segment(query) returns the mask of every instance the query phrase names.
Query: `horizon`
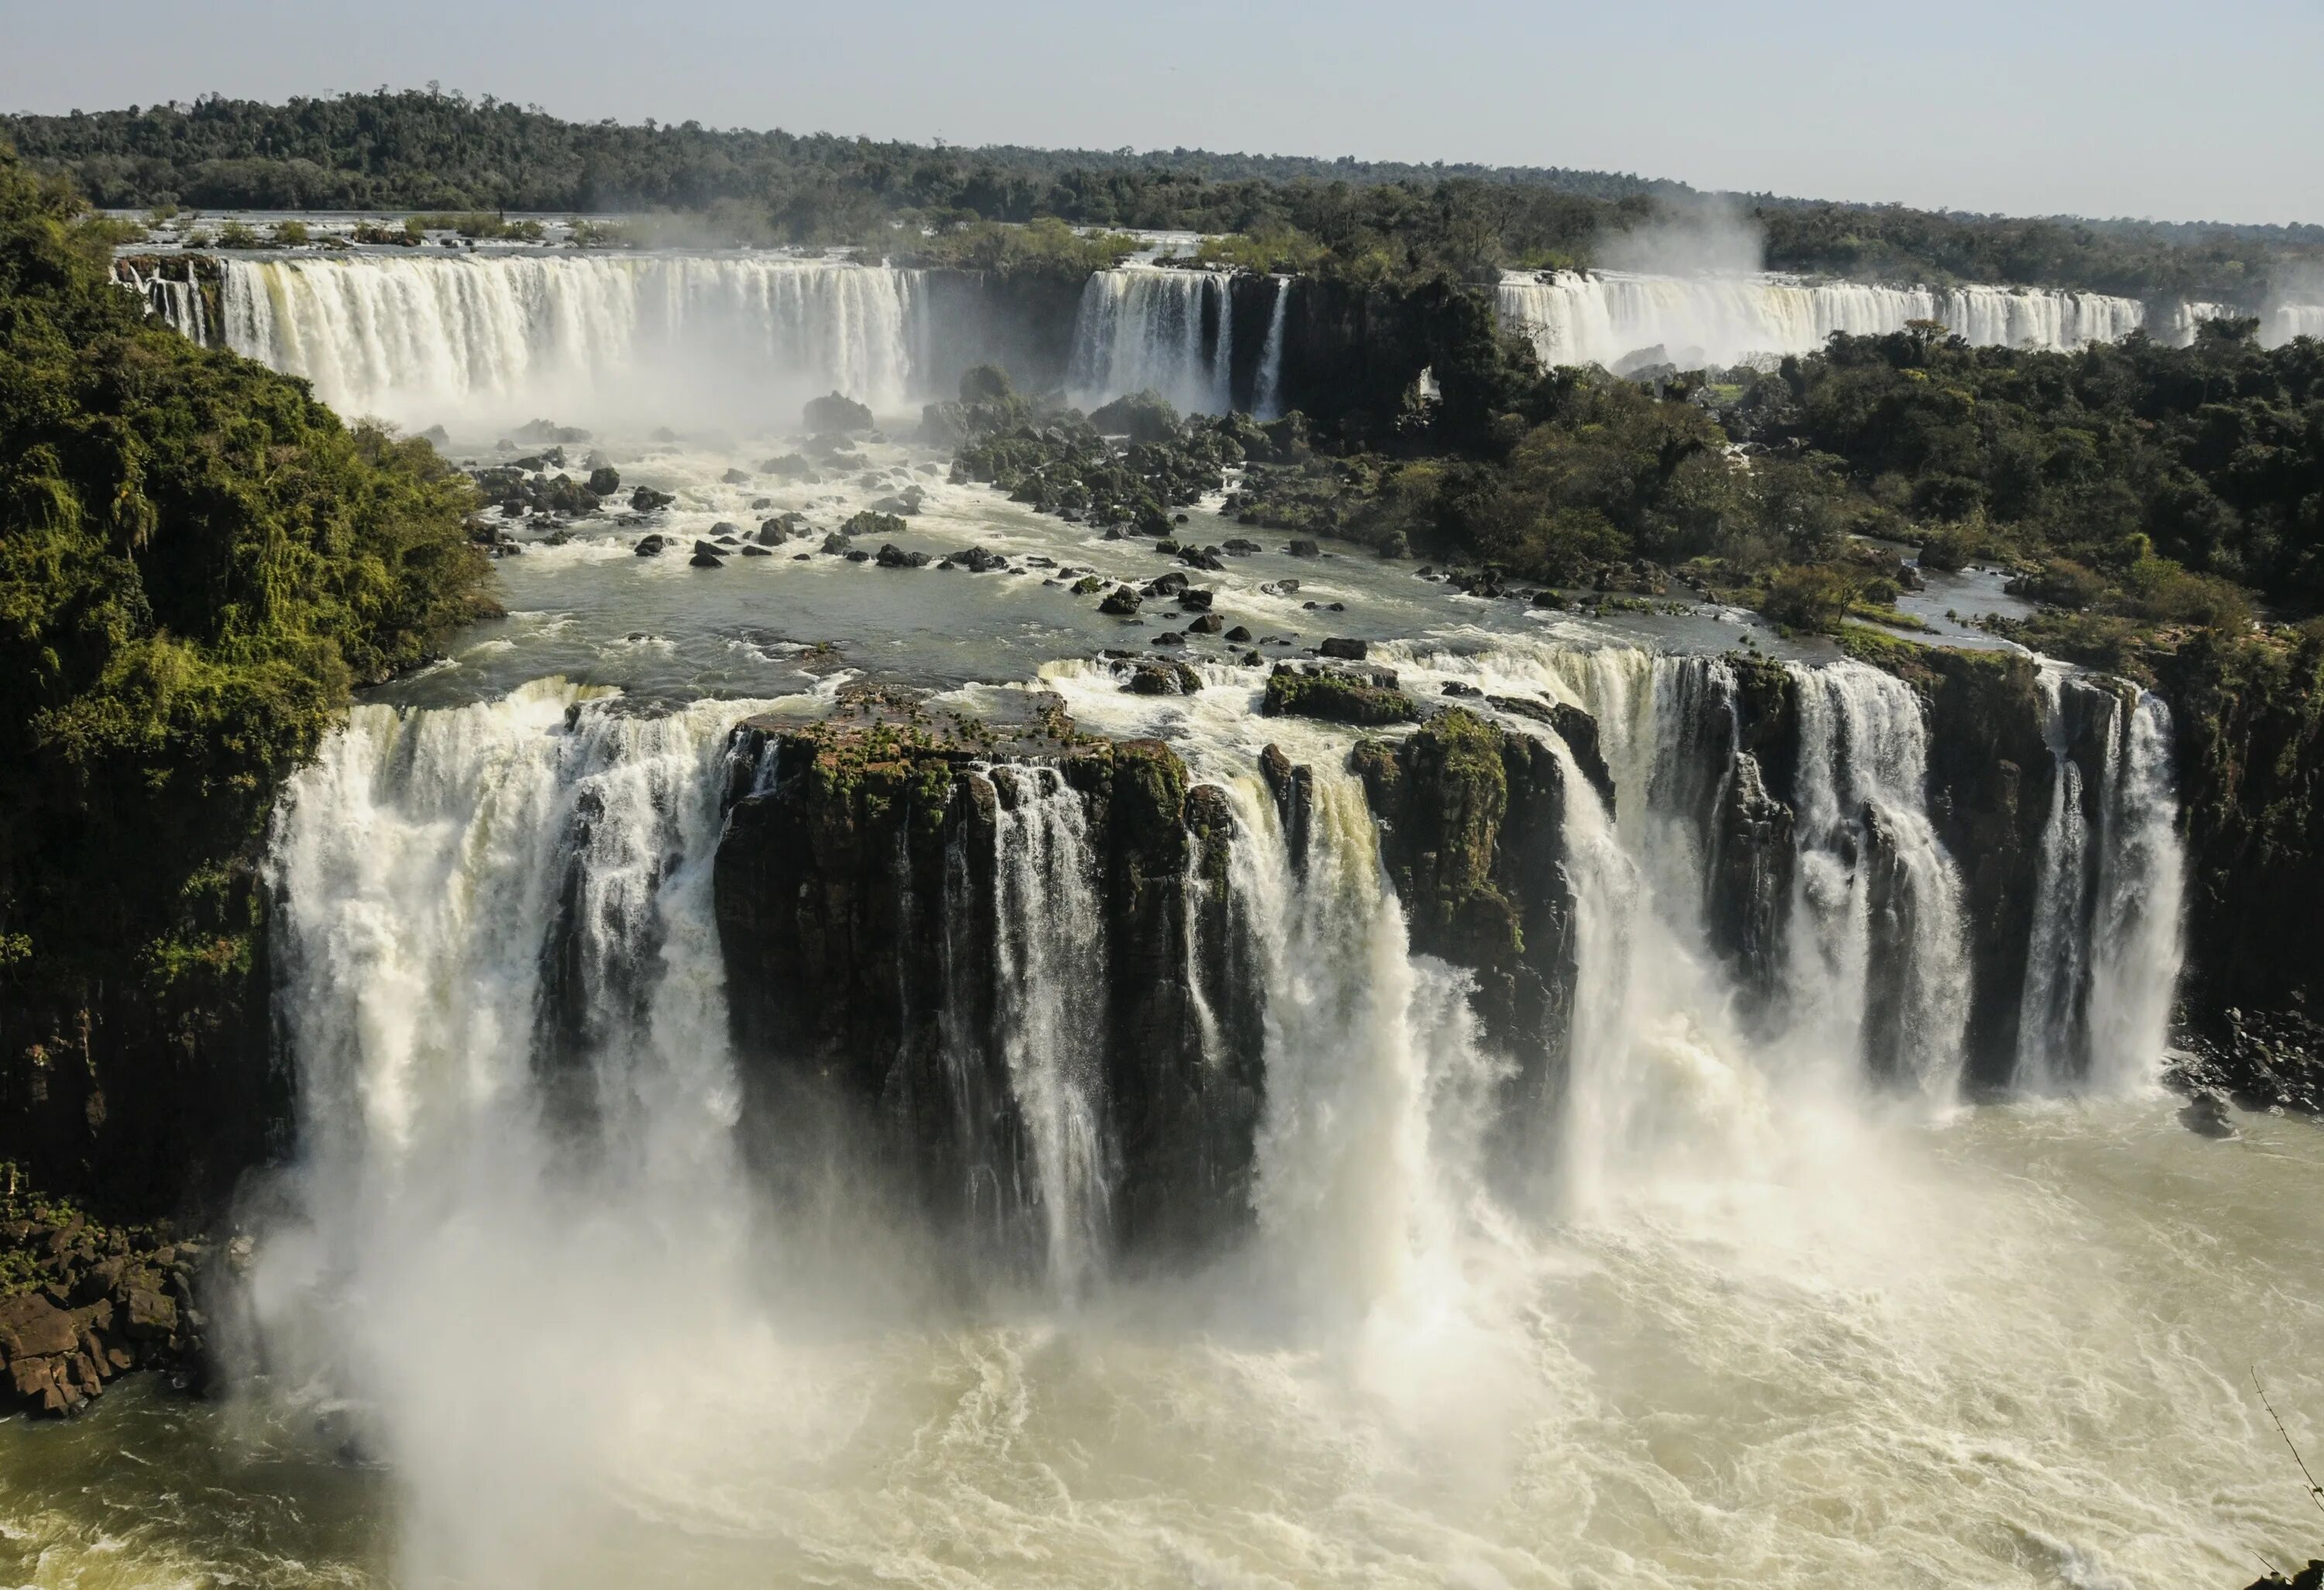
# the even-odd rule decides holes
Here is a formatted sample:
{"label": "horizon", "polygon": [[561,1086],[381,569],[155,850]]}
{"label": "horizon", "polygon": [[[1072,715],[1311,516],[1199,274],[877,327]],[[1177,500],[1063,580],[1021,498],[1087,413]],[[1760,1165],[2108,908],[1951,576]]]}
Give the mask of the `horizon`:
{"label": "horizon", "polygon": [[[295,14],[240,0],[197,14],[130,0],[112,8],[28,13],[0,72],[0,99],[16,115],[61,115],[222,97],[273,102],[441,83],[577,122],[676,123],[972,148],[1278,153],[1314,160],[1573,169],[1674,181],[1699,190],[1983,215],[2237,226],[2324,223],[2324,178],[2306,153],[2324,139],[2324,101],[2300,80],[2324,44],[2324,15],[2294,5],[2238,0],[2195,38],[2178,37],[2179,15],[2148,1],[2108,12],[2104,28],[1978,0],[1932,41],[1914,15],[1865,17],[1819,0],[1791,0],[1774,15],[1690,17],[1683,6],[1613,18],[1572,7],[1503,16],[1475,5],[1438,14],[1426,27],[1369,4],[1322,23],[1285,10],[1243,15],[1219,5],[1186,7],[1175,18],[1095,16],[1037,4],[964,18],[916,4],[892,5],[873,30],[788,8],[751,14],[717,0],[650,16],[587,0],[551,32],[505,7],[423,1],[395,17]],[[1198,33],[1230,46],[1205,55],[1168,47]],[[457,62],[444,60],[447,32],[463,39]],[[370,83],[346,80],[357,57]],[[1611,69],[1565,71],[1578,59]]]}

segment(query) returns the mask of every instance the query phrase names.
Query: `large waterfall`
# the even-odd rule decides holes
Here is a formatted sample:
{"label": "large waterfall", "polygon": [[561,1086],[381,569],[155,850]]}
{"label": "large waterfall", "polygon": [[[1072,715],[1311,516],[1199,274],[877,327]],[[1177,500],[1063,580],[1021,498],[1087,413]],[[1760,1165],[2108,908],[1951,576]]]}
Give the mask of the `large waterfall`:
{"label": "large waterfall", "polygon": [[1088,406],[1147,390],[1155,391],[1183,411],[1225,413],[1233,407],[1233,316],[1229,273],[1146,266],[1130,266],[1093,273],[1084,286],[1075,323],[1068,389]]}
{"label": "large waterfall", "polygon": [[[1483,973],[1400,892],[1416,840],[1385,818],[1359,732],[1257,713],[1260,670],[1204,664],[1193,695],[1142,697],[1107,661],[1052,662],[1038,681],[1102,741],[1017,757],[989,748],[855,798],[872,766],[813,762],[807,712],[710,701],[659,711],[553,680],[459,709],[359,708],[286,795],[271,841],[285,1037],[299,1078],[301,1157],[263,1213],[253,1272],[252,1362],[396,1477],[406,1583],[601,1583],[652,1567],[677,1581],[724,1582],[743,1562],[850,1584],[1064,1549],[1138,1566],[1120,1582],[1165,1584],[1187,1563],[1262,1560],[1265,1548],[1200,1509],[1160,1535],[1072,1521],[1205,1489],[1187,1454],[1267,1468],[1266,1453],[1340,1452],[1268,1505],[1309,1518],[1353,1484],[1340,1430],[1450,1466],[1404,1527],[1431,1530],[1517,1446],[1547,1454],[1521,1514],[1597,1562],[1659,1548],[1655,1505],[1579,1506],[1566,1468],[1675,1481],[1628,1456],[1635,1390],[1591,1383],[1658,1341],[1758,1342],[1803,1308],[1831,1325],[1835,1371],[1788,1334],[1780,1381],[1863,1412],[1867,1453],[1909,1424],[1914,1450],[1957,1417],[1850,1345],[1999,1265],[2024,1270],[2022,1175],[1931,1164],[1958,1149],[1962,1029],[1979,999],[2028,1013],[2028,1091],[2132,1095],[2152,1077],[2176,966],[2178,868],[2167,718],[2153,698],[2053,673],[2040,708],[2060,776],[2039,846],[2033,948],[1987,989],[1964,950],[1967,858],[1948,846],[1922,699],[1886,673],[1504,637],[1486,646],[1384,645],[1411,690],[1458,694],[1503,745],[1484,815],[1546,864],[1500,874],[1559,983],[1538,1029],[1499,1021]],[[737,1021],[747,996],[778,1017],[818,1009],[885,1047],[785,1051]],[[1155,1251],[1149,1179],[1225,1193],[1201,1248]],[[1922,1549],[1971,1562],[1918,1463],[1897,1495]],[[2059,1522],[2080,1491],[2037,1470],[2011,1477],[2005,1511]],[[1976,1325],[1964,1350],[2022,1400],[2050,1382]],[[1738,1367],[1723,1358],[1683,1372],[1724,1400]],[[729,936],[765,929],[792,948],[753,962]],[[1416,1562],[1461,1561],[1463,1540],[1407,1543]],[[1825,1523],[1785,1521],[1792,1550],[1820,1551]],[[918,1234],[894,1191],[918,1187],[932,1225]],[[1301,1547],[1285,1582],[1333,1579]],[[2113,1305],[2087,1280],[2065,1311]],[[1771,1276],[1734,1251],[1771,1243]]]}
{"label": "large waterfall", "polygon": [[1658,363],[1730,365],[1751,356],[1810,352],[1835,331],[1858,335],[1895,332],[1913,320],[1935,320],[1974,344],[2037,348],[2070,348],[2122,337],[2144,323],[2144,307],[2136,300],[2057,290],[1974,285],[1948,289],[1888,287],[1841,282],[1807,282],[1774,275],[1688,278],[1613,273],[1550,273],[1505,275],[1498,290],[1497,310],[1504,326],[1530,338],[1545,365],[1601,364],[1612,368],[1659,347]]}
{"label": "large waterfall", "polygon": [[954,284],[934,273],[830,260],[768,255],[474,256],[223,259],[223,339],[235,350],[309,380],[334,408],[419,425],[466,419],[502,425],[540,414],[587,420],[688,417],[712,424],[794,420],[802,398],[837,389],[885,414],[943,393],[942,351],[966,316]]}

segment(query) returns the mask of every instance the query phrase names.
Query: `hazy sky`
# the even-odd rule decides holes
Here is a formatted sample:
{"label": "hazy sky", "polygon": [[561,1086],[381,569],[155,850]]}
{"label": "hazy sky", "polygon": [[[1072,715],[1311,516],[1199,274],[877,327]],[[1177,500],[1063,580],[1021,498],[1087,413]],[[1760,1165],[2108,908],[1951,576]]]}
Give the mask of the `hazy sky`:
{"label": "hazy sky", "polygon": [[1697,185],[2012,212],[2324,222],[2324,0],[1902,5],[1787,0],[1687,5],[1663,0],[1297,4],[1042,4],[1036,0],[792,4],[723,0],[571,0],[554,8],[488,0],[0,0],[0,107],[48,112],[189,98],[206,91],[265,98],[426,83],[533,103],[568,117],[673,120],[972,143],[1209,148],[1320,155],[1578,166],[1677,178]]}

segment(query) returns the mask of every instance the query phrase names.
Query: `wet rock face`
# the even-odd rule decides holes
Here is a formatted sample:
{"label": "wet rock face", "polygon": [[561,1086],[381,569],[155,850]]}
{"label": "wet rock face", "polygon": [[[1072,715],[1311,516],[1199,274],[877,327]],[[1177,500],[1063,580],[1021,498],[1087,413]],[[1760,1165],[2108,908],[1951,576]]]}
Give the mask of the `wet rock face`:
{"label": "wet rock face", "polygon": [[18,1290],[0,1298],[0,1410],[56,1415],[78,1412],[122,1373],[139,1369],[163,1369],[181,1389],[198,1386],[203,1375],[205,1317],[195,1306],[194,1280],[204,1250],[191,1241],[173,1242],[152,1228],[109,1228],[71,1209],[0,1218],[0,1269]]}
{"label": "wet rock face", "polygon": [[[1537,1121],[1562,1091],[1576,975],[1573,896],[1563,874],[1566,772],[1552,747],[1532,735],[1507,731],[1457,707],[1441,714],[1397,746],[1367,740],[1351,758],[1381,827],[1383,856],[1405,908],[1413,948],[1473,970],[1477,982],[1474,1002],[1487,1037],[1516,1063],[1504,1117],[1515,1129]],[[1594,723],[1584,738],[1595,760]]]}
{"label": "wet rock face", "polygon": [[2289,1039],[2324,1017],[2324,956],[2317,952],[2318,902],[2324,898],[2324,643],[2227,642],[2204,636],[2163,661],[2157,688],[2171,707],[2188,863],[2184,939],[2188,959],[2181,989],[2187,1035],[2215,1053],[2251,1052],[2250,1032],[2280,1024],[2288,1038],[2269,1047],[2324,1055],[2324,1046]]}
{"label": "wet rock face", "polygon": [[892,1190],[945,1225],[970,1226],[1037,1185],[1005,1040],[997,938],[1026,925],[1006,921],[997,879],[1008,813],[1036,799],[1073,802],[1084,883],[1095,901],[1099,986],[1066,991],[1094,1007],[1096,1077],[1077,1079],[1091,1091],[1111,1163],[1111,1234],[1122,1254],[1149,1257],[1194,1248],[1245,1218],[1262,1073],[1255,951],[1226,884],[1232,812],[1221,790],[1190,787],[1184,763],[1158,741],[1110,741],[1076,734],[1058,706],[1016,729],[933,718],[888,704],[856,712],[845,705],[832,721],[806,726],[756,720],[736,730],[736,774],[714,881],[733,1032],[758,1116],[799,1116],[806,1096],[872,1134],[906,1184]]}
{"label": "wet rock face", "polygon": [[1930,802],[1939,837],[1960,869],[1971,976],[1971,1004],[1965,1039],[1967,1075],[1974,1082],[2006,1086],[2015,1065],[2024,971],[2032,938],[2044,832],[2057,770],[2043,735],[2043,713],[2035,662],[2020,653],[1932,651],[1928,657],[1938,676],[1927,692]]}

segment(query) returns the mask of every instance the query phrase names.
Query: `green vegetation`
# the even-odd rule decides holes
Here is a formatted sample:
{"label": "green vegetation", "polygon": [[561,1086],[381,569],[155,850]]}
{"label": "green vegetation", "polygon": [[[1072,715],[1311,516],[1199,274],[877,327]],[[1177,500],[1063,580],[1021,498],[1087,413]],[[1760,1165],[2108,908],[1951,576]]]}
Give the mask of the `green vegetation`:
{"label": "green vegetation", "polygon": [[1649,221],[1738,218],[1765,234],[1771,266],[1868,278],[2004,281],[2260,305],[2272,286],[2324,261],[2324,228],[2007,218],[1755,196],[1713,199],[1675,182],[1561,169],[1406,164],[1204,153],[935,147],[818,134],[563,121],[533,108],[438,92],[379,92],[272,105],[220,98],[85,115],[0,117],[0,129],[40,171],[65,172],[94,201],[110,208],[525,210],[584,214],[682,212],[587,235],[593,247],[679,231],[718,241],[880,245],[924,235],[936,241],[978,223],[1052,220],[1095,228],[1188,229],[1229,236],[1208,250],[1210,259],[1257,270],[1303,269],[1368,282],[1440,273],[1473,281],[1496,269],[1585,265]]}
{"label": "green vegetation", "polygon": [[89,1007],[102,999],[154,1021],[201,1005],[200,986],[235,983],[251,966],[258,911],[244,864],[283,776],[313,749],[355,685],[420,662],[443,633],[487,607],[488,568],[463,528],[474,492],[424,444],[343,424],[295,382],[152,325],[108,278],[108,243],[61,185],[42,183],[0,149],[0,1064],[71,1048],[94,1070]]}

